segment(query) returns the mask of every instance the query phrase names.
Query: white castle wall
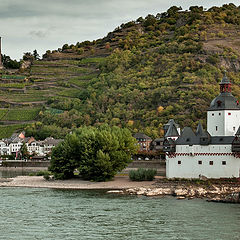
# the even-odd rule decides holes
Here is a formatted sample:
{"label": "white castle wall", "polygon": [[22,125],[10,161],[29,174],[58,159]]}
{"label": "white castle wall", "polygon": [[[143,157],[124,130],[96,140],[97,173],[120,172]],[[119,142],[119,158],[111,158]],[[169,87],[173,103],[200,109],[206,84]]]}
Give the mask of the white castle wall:
{"label": "white castle wall", "polygon": [[240,111],[238,110],[223,110],[219,111],[208,111],[207,114],[207,131],[213,136],[234,136],[238,129],[240,125]]}
{"label": "white castle wall", "polygon": [[[199,178],[199,174],[205,176],[209,178],[221,178],[225,177],[227,178],[236,177],[240,177],[240,158],[233,157],[231,150],[231,145],[212,145],[204,146],[196,145],[192,146],[184,145],[176,145],[176,153],[175,157],[166,156],[166,172],[167,178]],[[210,165],[210,161],[212,161],[214,165]],[[226,165],[221,164],[225,160]],[[199,164],[198,161],[202,161],[202,164]],[[178,164],[180,160],[181,164]],[[206,155],[209,153],[210,155]]]}

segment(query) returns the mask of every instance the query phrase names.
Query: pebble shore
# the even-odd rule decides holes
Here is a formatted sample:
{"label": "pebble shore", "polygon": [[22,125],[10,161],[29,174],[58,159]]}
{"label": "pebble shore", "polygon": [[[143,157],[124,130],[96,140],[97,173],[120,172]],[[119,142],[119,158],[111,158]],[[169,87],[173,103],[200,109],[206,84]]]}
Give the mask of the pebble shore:
{"label": "pebble shore", "polygon": [[98,189],[107,190],[109,194],[114,194],[141,195],[149,197],[164,196],[174,196],[178,199],[185,199],[202,198],[208,201],[232,203],[240,203],[240,185],[239,181],[231,182],[221,182],[216,181],[212,183],[204,182],[192,184],[190,181],[183,182],[175,181],[169,181],[163,178],[158,178],[153,181],[134,182],[129,180],[128,176],[116,176],[113,181],[103,182],[94,182],[77,179],[63,180],[65,181],[55,180],[46,181],[42,176],[19,176],[15,178],[0,179],[0,187],[20,187],[43,188],[61,189],[88,190]]}

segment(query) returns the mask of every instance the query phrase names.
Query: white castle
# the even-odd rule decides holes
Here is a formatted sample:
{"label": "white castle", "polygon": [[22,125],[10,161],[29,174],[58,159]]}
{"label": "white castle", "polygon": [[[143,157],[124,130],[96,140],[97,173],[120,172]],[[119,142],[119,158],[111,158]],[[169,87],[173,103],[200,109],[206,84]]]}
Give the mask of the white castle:
{"label": "white castle", "polygon": [[165,131],[164,150],[166,154],[166,172],[167,178],[198,178],[202,176],[209,178],[225,178],[240,177],[240,108],[239,101],[231,94],[231,84],[225,74],[220,84],[220,93],[211,103],[207,113],[207,131],[203,130],[201,123],[200,122],[195,133],[190,127],[185,127],[181,132],[174,120],[170,120],[165,126]]}

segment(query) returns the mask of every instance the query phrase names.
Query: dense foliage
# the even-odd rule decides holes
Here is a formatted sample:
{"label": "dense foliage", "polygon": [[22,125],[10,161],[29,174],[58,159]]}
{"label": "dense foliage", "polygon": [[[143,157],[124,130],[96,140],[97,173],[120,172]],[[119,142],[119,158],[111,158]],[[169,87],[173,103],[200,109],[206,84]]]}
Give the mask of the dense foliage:
{"label": "dense foliage", "polygon": [[[153,138],[163,136],[162,127],[170,118],[174,118],[181,127],[188,126],[195,128],[200,120],[206,128],[206,112],[212,99],[219,93],[218,85],[225,71],[232,82],[234,96],[240,98],[240,44],[239,40],[240,24],[240,8],[232,4],[226,4],[221,7],[213,7],[207,10],[197,6],[193,6],[187,11],[182,11],[180,7],[173,6],[164,13],[159,13],[155,16],[151,15],[123,24],[105,37],[92,42],[88,41],[70,45],[66,44],[61,48],[53,51],[47,50],[43,60],[38,60],[37,52],[25,54],[24,59],[30,59],[32,63],[29,74],[29,81],[22,83],[6,81],[3,87],[7,90],[1,93],[1,97],[10,102],[29,102],[29,106],[38,101],[46,101],[45,107],[38,117],[38,121],[28,126],[26,130],[27,136],[34,135],[38,140],[50,135],[57,138],[62,138],[68,133],[82,126],[97,126],[107,123],[112,126],[127,127],[132,133],[143,132]],[[12,87],[26,89],[24,94],[16,94],[10,91]]]}
{"label": "dense foliage", "polygon": [[[111,48],[109,56],[99,63],[99,74],[83,80],[80,78],[73,81],[80,89],[70,93],[73,98],[66,98],[54,97],[49,102],[50,106],[66,111],[64,113],[50,117],[50,113],[44,113],[42,120],[43,124],[65,127],[69,129],[83,125],[96,125],[106,123],[129,128],[133,132],[141,131],[153,137],[163,136],[162,127],[170,118],[174,118],[181,126],[187,126],[196,127],[198,121],[202,120],[205,126],[206,111],[210,102],[218,93],[218,83],[221,79],[225,69],[230,70],[228,74],[233,83],[233,90],[235,95],[240,96],[239,81],[239,69],[233,69],[237,64],[239,53],[235,47],[219,43],[217,51],[208,51],[208,44],[218,40],[231,38],[236,30],[240,28],[240,10],[233,3],[219,8],[214,7],[205,12],[202,7],[191,7],[189,11],[178,11],[181,9],[173,6],[165,13],[161,13],[156,16],[148,15],[145,19],[141,18],[135,21],[122,25],[102,41],[109,41],[105,44]],[[99,40],[94,42],[86,42],[75,45],[64,45],[62,51],[77,51],[78,47],[97,51],[97,45],[102,42]]]}
{"label": "dense foliage", "polygon": [[132,154],[136,153],[137,147],[136,143],[129,130],[116,127],[111,127],[104,125],[98,128],[90,127],[85,127],[77,129],[73,134],[69,134],[63,142],[55,148],[52,153],[50,171],[52,171],[56,179],[67,179],[74,176],[74,170],[78,169],[80,175],[85,179],[97,181],[104,181],[109,180],[115,176],[115,174],[125,168],[131,161]]}
{"label": "dense foliage", "polygon": [[20,65],[20,62],[16,60],[12,60],[9,56],[6,55],[2,55],[2,63],[5,68],[10,69],[19,69]]}
{"label": "dense foliage", "polygon": [[147,169],[139,168],[141,169],[134,170],[130,170],[129,174],[129,178],[133,181],[152,181],[155,177],[157,173],[157,170],[155,169]]}

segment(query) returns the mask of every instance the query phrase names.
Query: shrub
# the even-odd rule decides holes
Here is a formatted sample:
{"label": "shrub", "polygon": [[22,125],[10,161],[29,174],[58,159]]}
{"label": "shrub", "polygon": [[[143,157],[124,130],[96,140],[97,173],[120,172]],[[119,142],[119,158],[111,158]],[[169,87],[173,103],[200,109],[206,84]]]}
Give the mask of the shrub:
{"label": "shrub", "polygon": [[46,181],[50,180],[50,176],[49,172],[46,172],[43,176],[45,180],[48,180]]}
{"label": "shrub", "polygon": [[129,178],[133,181],[152,181],[156,175],[157,174],[157,170],[155,169],[145,169],[141,168],[137,170],[131,170],[129,173]]}
{"label": "shrub", "polygon": [[49,171],[45,171],[41,170],[43,171],[38,171],[36,174],[36,176],[39,176],[50,175],[50,172]]}

